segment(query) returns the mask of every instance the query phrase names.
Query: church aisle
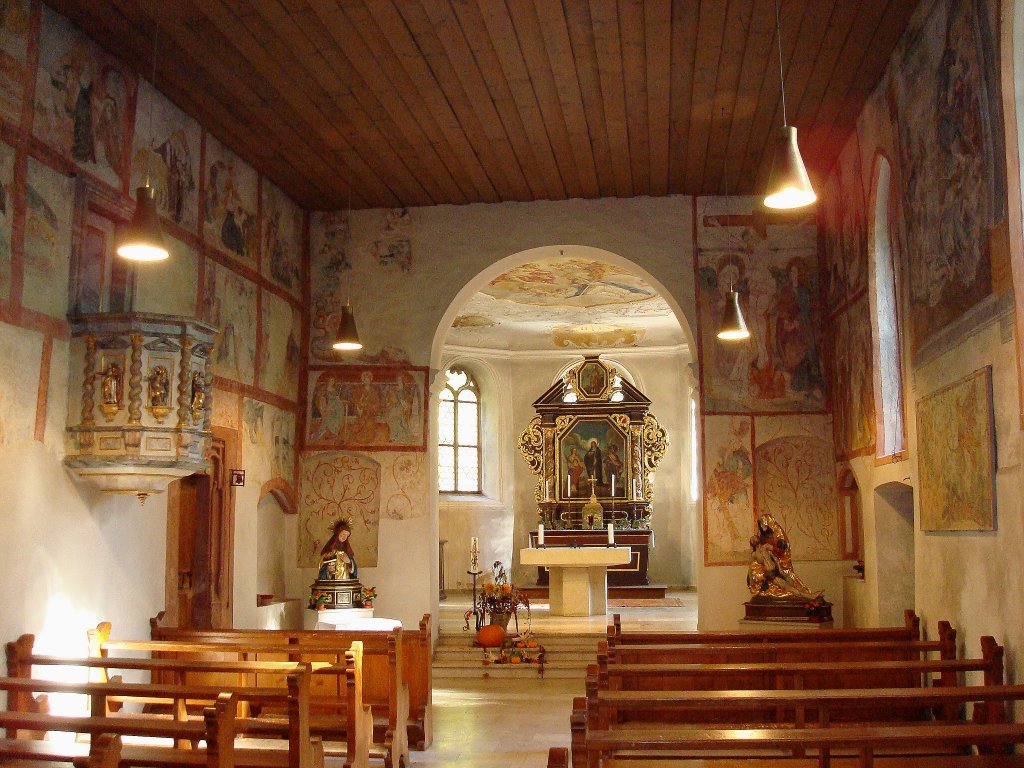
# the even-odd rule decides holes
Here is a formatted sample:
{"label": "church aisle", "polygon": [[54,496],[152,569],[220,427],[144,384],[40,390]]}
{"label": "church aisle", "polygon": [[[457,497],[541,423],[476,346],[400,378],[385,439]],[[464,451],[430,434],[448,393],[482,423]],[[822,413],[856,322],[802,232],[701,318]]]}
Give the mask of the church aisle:
{"label": "church aisle", "polygon": [[[545,768],[549,747],[569,745],[569,720],[573,697],[584,694],[583,672],[574,677],[538,676],[532,668],[517,670],[511,677],[506,669],[486,668],[480,664],[479,675],[463,677],[443,676],[436,666],[433,697],[434,717],[434,743],[428,751],[411,753],[411,765],[444,768]],[[696,630],[696,596],[695,592],[673,591],[662,605],[620,606],[609,609],[621,614],[624,626],[637,629]],[[610,617],[571,618],[550,616],[546,604],[538,603],[533,607],[532,628],[539,639],[554,636],[593,636],[594,644],[604,632]],[[439,646],[462,642],[471,648],[472,634],[463,630],[463,614],[471,605],[469,594],[449,593],[449,599],[441,604]]]}

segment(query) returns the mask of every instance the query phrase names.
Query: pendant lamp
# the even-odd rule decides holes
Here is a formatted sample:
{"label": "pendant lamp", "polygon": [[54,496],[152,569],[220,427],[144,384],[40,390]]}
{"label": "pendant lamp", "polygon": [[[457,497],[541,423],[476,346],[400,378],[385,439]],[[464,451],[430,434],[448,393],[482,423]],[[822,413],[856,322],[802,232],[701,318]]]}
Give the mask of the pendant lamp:
{"label": "pendant lamp", "polygon": [[815,202],[816,197],[798,148],[796,128],[788,125],[786,107],[781,38],[781,26],[778,0],[775,0],[775,8],[777,32],[783,124],[777,135],[764,205],[774,209],[791,209],[803,207]]}
{"label": "pendant lamp", "polygon": [[736,341],[748,339],[750,334],[742,314],[739,302],[739,293],[731,288],[726,299],[726,305],[717,335],[720,340],[727,341]]}
{"label": "pendant lamp", "polygon": [[[136,189],[136,208],[128,226],[119,234],[116,251],[119,256],[128,260],[147,262],[167,260],[169,254],[160,224],[155,197],[155,191],[150,185],[150,157],[146,158],[146,180],[145,185]],[[153,90],[149,112],[149,131],[151,145],[153,129],[153,104],[156,99],[155,77],[156,73],[156,32],[154,32],[154,44],[152,74],[150,82]]]}
{"label": "pendant lamp", "polygon": [[341,317],[336,338],[332,346],[335,350],[344,351],[354,351],[362,349],[363,346],[359,338],[354,317],[354,313],[350,301],[347,300],[342,309]]}

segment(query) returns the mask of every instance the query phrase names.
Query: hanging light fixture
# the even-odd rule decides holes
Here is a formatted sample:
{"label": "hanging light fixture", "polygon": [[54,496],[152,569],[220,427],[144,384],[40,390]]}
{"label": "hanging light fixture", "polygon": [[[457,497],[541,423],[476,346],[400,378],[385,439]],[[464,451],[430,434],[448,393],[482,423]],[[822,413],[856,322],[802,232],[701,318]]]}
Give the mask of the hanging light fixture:
{"label": "hanging light fixture", "polygon": [[[151,157],[146,158],[146,180],[145,185],[136,189],[136,207],[128,226],[120,233],[116,250],[118,255],[129,260],[146,262],[166,260],[170,255],[161,228],[156,204],[154,188],[150,186],[150,171]],[[149,115],[149,137],[152,151],[153,115],[153,104],[156,99],[155,79],[156,75],[157,33],[154,29],[154,41],[151,83],[153,91],[150,102]]]}
{"label": "hanging light fixture", "polygon": [[798,147],[796,128],[788,125],[786,108],[781,37],[781,26],[778,0],[775,0],[775,8],[780,76],[781,98],[783,117],[783,125],[779,131],[776,142],[764,205],[776,209],[791,209],[803,207],[815,202],[816,198]]}
{"label": "hanging light fixture", "polygon": [[742,314],[741,308],[739,304],[739,293],[731,287],[726,300],[726,305],[717,335],[720,340],[727,341],[736,341],[748,339],[750,334]]}
{"label": "hanging light fixture", "polygon": [[[332,345],[335,350],[342,351],[356,351],[362,349],[363,345],[360,341],[354,316],[354,312],[349,299],[347,299],[343,307],[336,337]],[[349,186],[348,195],[348,211],[346,217],[346,231],[344,245],[347,256],[350,247],[351,237],[351,186]]]}

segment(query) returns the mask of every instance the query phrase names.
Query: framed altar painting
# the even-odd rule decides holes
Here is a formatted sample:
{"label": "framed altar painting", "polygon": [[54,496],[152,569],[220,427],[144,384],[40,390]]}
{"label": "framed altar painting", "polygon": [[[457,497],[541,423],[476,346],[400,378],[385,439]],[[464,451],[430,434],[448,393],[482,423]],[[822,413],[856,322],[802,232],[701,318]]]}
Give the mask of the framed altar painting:
{"label": "framed altar painting", "polygon": [[995,529],[995,455],[992,390],[992,368],[987,366],[919,400],[917,406],[917,431],[920,483],[921,528],[925,531],[991,531]]}
{"label": "framed altar painting", "polygon": [[626,499],[631,478],[629,459],[632,450],[627,416],[609,415],[605,416],[580,416],[567,421],[559,431],[556,440],[556,458],[558,469],[559,499],[589,498],[592,488],[590,478],[594,479],[593,490],[599,499]]}
{"label": "framed altar painting", "polygon": [[604,393],[608,386],[608,370],[599,360],[587,360],[579,368],[577,374],[580,389],[586,398],[598,398]]}

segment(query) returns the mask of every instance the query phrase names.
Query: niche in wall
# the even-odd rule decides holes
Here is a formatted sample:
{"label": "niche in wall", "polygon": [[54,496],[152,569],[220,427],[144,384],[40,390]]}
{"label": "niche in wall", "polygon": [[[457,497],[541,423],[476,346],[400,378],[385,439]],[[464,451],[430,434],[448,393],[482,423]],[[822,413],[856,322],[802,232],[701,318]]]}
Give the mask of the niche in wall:
{"label": "niche in wall", "polygon": [[914,487],[904,483],[893,481],[875,488],[874,506],[879,602],[879,626],[897,626],[902,623],[904,609],[915,607],[914,565]]}

